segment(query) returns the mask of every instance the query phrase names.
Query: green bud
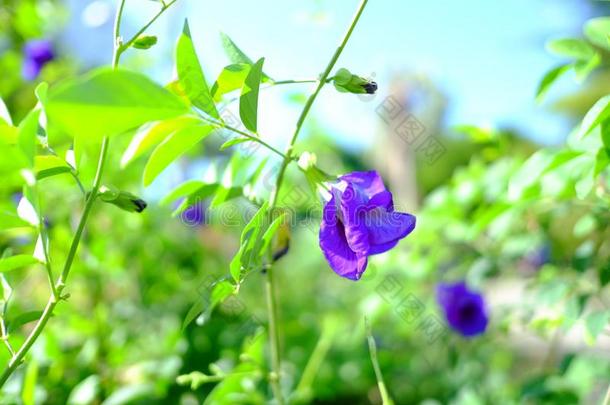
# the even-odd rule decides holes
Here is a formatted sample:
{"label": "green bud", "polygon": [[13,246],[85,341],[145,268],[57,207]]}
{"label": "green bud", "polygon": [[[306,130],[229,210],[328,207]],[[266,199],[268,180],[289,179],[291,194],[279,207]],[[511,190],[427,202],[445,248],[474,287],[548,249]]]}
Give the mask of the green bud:
{"label": "green bud", "polygon": [[132,44],[133,47],[137,49],[148,49],[155,45],[157,42],[157,37],[155,36],[144,35],[140,35]]}
{"label": "green bud", "polygon": [[147,207],[147,203],[145,201],[130,193],[125,191],[121,191],[111,186],[101,186],[99,194],[99,198],[106,203],[112,204],[128,212],[142,212]]}
{"label": "green bud", "polygon": [[348,70],[344,68],[340,68],[336,73],[332,80],[336,89],[341,92],[347,92],[357,94],[373,94],[377,91],[377,86],[376,82],[369,80],[357,75],[353,74]]}

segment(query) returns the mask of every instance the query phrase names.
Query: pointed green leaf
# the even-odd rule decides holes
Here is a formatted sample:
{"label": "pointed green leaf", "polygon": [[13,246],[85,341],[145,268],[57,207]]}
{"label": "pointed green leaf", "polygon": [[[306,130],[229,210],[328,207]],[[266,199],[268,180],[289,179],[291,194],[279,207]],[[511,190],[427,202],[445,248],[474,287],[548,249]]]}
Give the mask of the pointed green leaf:
{"label": "pointed green leaf", "polygon": [[5,125],[6,124],[13,126],[12,125],[12,120],[9,112],[2,98],[0,98],[0,123],[1,125],[3,120]]}
{"label": "pointed green leaf", "polygon": [[594,104],[586,114],[582,121],[580,130],[579,131],[579,138],[589,133],[598,125],[610,117],[610,95],[603,97]]}
{"label": "pointed green leaf", "polygon": [[195,125],[201,122],[198,118],[183,116],[162,121],[158,121],[147,123],[138,129],[124,153],[121,159],[121,167],[125,167],[133,161],[159,144],[168,136],[174,132],[189,126]]}
{"label": "pointed green leaf", "polygon": [[578,60],[589,60],[595,53],[594,48],[586,42],[580,39],[574,38],[565,38],[561,39],[553,40],[547,43],[547,50],[552,53],[562,56],[572,58]]}
{"label": "pointed green leaf", "polygon": [[610,42],[609,38],[610,32],[610,17],[600,17],[591,19],[585,24],[584,28],[584,32],[587,38],[594,44],[604,49],[610,50]]}
{"label": "pointed green leaf", "polygon": [[58,157],[53,155],[40,155],[35,157],[34,162],[34,169],[36,176],[38,180],[64,173],[70,172],[71,168],[65,161]]}
{"label": "pointed green leaf", "polygon": [[22,254],[24,255],[17,255],[4,258],[0,259],[0,272],[5,272],[28,266],[32,264],[39,263],[39,261],[32,256]]}
{"label": "pointed green leaf", "polygon": [[245,80],[251,68],[251,64],[242,63],[237,64],[232,64],[227,66],[223,69],[212,87],[211,92],[215,101],[220,101],[223,95],[232,91],[242,88]]}
{"label": "pointed green leaf", "polygon": [[245,80],[240,97],[240,106],[239,110],[241,119],[246,128],[253,132],[257,132],[257,123],[258,105],[259,89],[261,81],[262,67],[264,62],[264,58],[260,58],[252,67]]}
{"label": "pointed green leaf", "polygon": [[28,113],[28,114],[19,125],[18,130],[18,141],[20,149],[29,161],[30,166],[33,166],[34,162],[34,157],[36,153],[36,139],[38,127],[38,121],[40,114],[40,109],[34,109]]}
{"label": "pointed green leaf", "polygon": [[198,58],[192,41],[187,19],[185,21],[183,31],[178,41],[176,51],[176,64],[179,80],[183,91],[193,105],[215,118],[220,118],[213,100]]}
{"label": "pointed green leaf", "polygon": [[163,197],[159,203],[161,205],[167,205],[176,200],[180,198],[185,197],[195,192],[205,185],[204,181],[196,180],[187,180],[176,187],[169,193],[164,197]]}
{"label": "pointed green leaf", "polygon": [[54,131],[64,132],[80,139],[99,139],[104,136],[112,136],[140,126],[146,122],[171,118],[188,113],[188,107],[176,96],[143,75],[125,70],[114,70],[107,68],[102,68],[77,79],[66,81],[62,84],[49,90],[45,108],[50,128],[55,127]]}
{"label": "pointed green leaf", "polygon": [[165,139],[162,143],[157,146],[151,155],[144,169],[143,181],[145,186],[150,185],[155,178],[168,166],[184,153],[210,134],[214,127],[207,125],[199,125],[183,128],[173,133]]}
{"label": "pointed green leaf", "polygon": [[556,67],[547,72],[539,84],[538,88],[536,92],[536,100],[541,101],[544,96],[548,91],[551,86],[554,82],[571,68],[572,64],[565,64]]}
{"label": "pointed green leaf", "polygon": [[219,148],[221,151],[229,148],[235,145],[250,141],[251,141],[251,139],[244,137],[240,138],[234,138],[227,141],[222,144]]}

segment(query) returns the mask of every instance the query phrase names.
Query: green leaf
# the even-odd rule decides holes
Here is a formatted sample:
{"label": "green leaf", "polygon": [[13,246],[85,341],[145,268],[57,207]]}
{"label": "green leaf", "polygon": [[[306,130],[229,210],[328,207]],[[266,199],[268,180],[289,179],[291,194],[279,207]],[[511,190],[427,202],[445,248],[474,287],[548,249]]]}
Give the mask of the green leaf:
{"label": "green leaf", "polygon": [[610,34],[610,17],[599,17],[591,19],[585,24],[584,29],[584,33],[587,38],[594,44],[598,46],[607,50],[610,50],[610,42],[608,38]]}
{"label": "green leaf", "polygon": [[241,119],[245,127],[251,131],[257,133],[257,121],[258,105],[259,89],[261,81],[262,67],[264,62],[264,58],[260,58],[252,67],[245,80],[240,97],[240,104],[239,111]]}
{"label": "green leaf", "polygon": [[214,309],[221,303],[236,292],[235,286],[227,280],[222,280],[222,279],[215,282],[210,288],[208,292],[210,296],[204,296],[192,305],[183,322],[182,328],[183,330],[194,320],[201,314],[203,314],[204,319],[209,319]]}
{"label": "green leaf", "polygon": [[34,264],[39,263],[39,261],[32,256],[23,254],[24,255],[17,255],[4,258],[0,259],[0,272],[5,272],[28,266]]}
{"label": "green leaf", "polygon": [[548,164],[541,174],[545,174],[569,162],[578,157],[583,155],[582,151],[573,150],[569,149],[564,149],[556,153],[549,164]]}
{"label": "green leaf", "polygon": [[166,120],[147,123],[138,129],[124,153],[121,159],[121,167],[125,167],[142,155],[159,144],[167,137],[174,132],[183,128],[201,123],[198,118],[188,117],[179,117]]}
{"label": "green leaf", "polygon": [[262,253],[260,248],[262,244],[262,234],[266,228],[268,209],[268,202],[265,202],[259,209],[244,228],[240,238],[240,249],[238,253],[240,257],[240,267],[238,273],[233,267],[230,272],[237,283],[241,282],[241,275],[249,271],[254,265],[259,263]]}
{"label": "green leaf", "polygon": [[186,196],[190,195],[194,193],[201,188],[207,184],[202,181],[198,180],[189,180],[184,182],[175,188],[169,193],[164,197],[163,197],[159,203],[162,206],[170,204],[173,201]]}
{"label": "green leaf", "polygon": [[556,67],[547,72],[542,79],[539,84],[538,88],[536,92],[536,100],[541,101],[553,83],[560,77],[569,70],[573,66],[570,64],[565,64]]}
{"label": "green leaf", "polygon": [[593,344],[596,340],[598,336],[604,329],[608,323],[608,321],[610,318],[610,312],[603,310],[601,311],[595,311],[589,314],[585,317],[586,339],[589,344]]}
{"label": "green leaf", "polygon": [[589,75],[593,70],[601,64],[601,58],[600,54],[596,52],[592,57],[587,60],[581,60],[574,63],[574,69],[576,76],[577,82],[582,83]]}
{"label": "green leaf", "polygon": [[194,192],[190,194],[187,198],[173,213],[174,216],[181,212],[185,209],[195,204],[199,203],[213,195],[217,190],[220,186],[215,183],[210,184],[205,184]]}
{"label": "green leaf", "polygon": [[229,59],[233,63],[243,63],[251,65],[253,64],[253,61],[246,55],[241,50],[234,42],[229,36],[222,32],[220,33],[222,45]]}
{"label": "green leaf", "polygon": [[239,138],[238,136],[238,138],[234,138],[227,141],[222,144],[219,148],[221,151],[229,148],[235,145],[250,141],[251,141],[251,139],[244,137]]}
{"label": "green leaf", "polygon": [[607,262],[607,263],[598,270],[598,274],[600,286],[602,288],[607,285],[610,281],[610,261]]}
{"label": "green leaf", "polygon": [[19,216],[9,212],[0,212],[0,231],[10,229],[16,228],[27,227],[31,225],[21,218]]}
{"label": "green leaf", "polygon": [[598,125],[610,117],[610,95],[603,97],[596,102],[590,109],[586,114],[582,121],[578,136],[581,137],[586,135],[594,129]]}
{"label": "green leaf", "polygon": [[37,320],[41,318],[43,311],[37,310],[33,311],[28,311],[11,318],[7,322],[7,328],[10,330],[15,330],[20,327],[26,324]]}
{"label": "green leaf", "polygon": [[547,43],[547,50],[552,53],[562,56],[572,58],[578,60],[588,60],[594,56],[595,52],[594,48],[586,42],[580,39],[572,38],[565,38],[563,39],[554,40]]}
{"label": "green leaf", "polygon": [[63,159],[53,155],[40,155],[35,157],[34,162],[34,170],[36,174],[36,178],[39,180],[49,177],[68,172],[72,171],[70,167]]}
{"label": "green leaf", "polygon": [[140,126],[146,122],[171,118],[188,113],[188,107],[177,97],[145,76],[130,71],[101,68],[78,79],[66,81],[63,84],[49,90],[45,109],[48,118],[49,126],[81,139],[99,139],[104,136],[112,136]]}
{"label": "green leaf", "polygon": [[12,122],[10,114],[2,98],[0,98],[0,124],[1,126],[3,120],[5,122],[4,123],[12,126]]}
{"label": "green leaf", "polygon": [[221,101],[223,95],[232,91],[242,88],[245,80],[251,68],[251,64],[241,63],[228,65],[223,69],[212,87],[211,92],[215,101]]}
{"label": "green leaf", "polygon": [[19,147],[28,160],[30,166],[34,166],[34,157],[36,153],[36,139],[38,127],[38,121],[40,114],[40,109],[36,109],[29,112],[28,114],[19,125],[18,130],[18,139]]}
{"label": "green leaf", "polygon": [[36,359],[32,359],[28,364],[25,374],[22,388],[21,397],[24,405],[35,405],[36,403],[35,395],[36,391],[36,382],[38,378],[38,363]]}
{"label": "green leaf", "polygon": [[279,228],[286,219],[286,213],[281,213],[271,224],[267,229],[264,234],[262,238],[262,243],[259,255],[260,256],[265,254],[271,246],[272,241]]}
{"label": "green leaf", "polygon": [[151,155],[144,169],[143,181],[145,186],[150,185],[155,178],[168,166],[184,153],[210,134],[214,127],[207,125],[199,125],[184,128],[173,133],[165,139],[162,143],[157,146]]}
{"label": "green leaf", "polygon": [[176,51],[176,60],[178,76],[182,89],[193,105],[215,118],[220,118],[209,89],[192,41],[187,19],[185,21],[183,31],[178,41]]}

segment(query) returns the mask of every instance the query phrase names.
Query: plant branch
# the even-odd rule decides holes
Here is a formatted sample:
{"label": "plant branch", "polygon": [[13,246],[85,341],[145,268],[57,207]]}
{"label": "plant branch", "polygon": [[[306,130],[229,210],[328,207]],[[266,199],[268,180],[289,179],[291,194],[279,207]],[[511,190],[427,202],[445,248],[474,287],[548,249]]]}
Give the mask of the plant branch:
{"label": "plant branch", "polygon": [[377,349],[370,325],[365,317],[364,321],[368,343],[371,361],[375,372],[377,382],[383,405],[393,405],[393,402],[389,395],[383,379],[377,356]]}
{"label": "plant branch", "polygon": [[[123,52],[129,48],[137,39],[141,35],[169,8],[178,1],[176,0],[171,0],[170,2],[166,3],[163,2],[161,8],[143,27],[126,42],[117,44],[119,45],[115,49],[115,55],[116,63],[118,66],[118,61]],[[115,21],[115,38],[120,38],[118,34],[118,28],[120,25],[120,20],[122,12],[120,10],[117,14],[117,21]],[[123,5],[125,0],[121,0],[121,4],[120,9]]]}
{"label": "plant branch", "polygon": [[238,129],[216,120],[206,117],[202,115],[199,115],[200,118],[219,128],[224,128],[235,133],[247,138],[252,141],[257,143],[268,149],[284,159],[289,158],[283,153],[258,137]]}
{"label": "plant branch", "polygon": [[[293,159],[292,154],[294,146],[304,122],[311,108],[322,88],[327,82],[330,76],[331,71],[346,45],[368,1],[369,0],[361,0],[361,1],[348,29],[324,71],[318,80],[316,88],[307,101],[301,113],[297,122],[296,127],[285,153],[278,175],[274,189],[271,194],[270,199],[270,211],[276,206],[279,193],[287,166]],[[270,374],[270,380],[277,402],[281,405],[284,403],[281,391],[281,360],[279,340],[279,335],[276,318],[277,312],[276,294],[273,275],[275,269],[271,265],[267,270],[266,274],[267,304],[267,310],[269,322],[269,340],[271,348],[271,359],[272,371]]]}
{"label": "plant branch", "polygon": [[[305,120],[311,108],[322,88],[326,84],[332,70],[348,41],[359,19],[363,12],[368,0],[361,0],[361,1],[348,29],[324,71],[318,80],[318,84],[315,90],[308,99],[297,122],[295,130],[285,153],[290,158],[295,144]],[[278,174],[276,185],[271,198],[271,208],[276,205],[279,192],[287,166],[290,161],[289,159],[285,159]]]}

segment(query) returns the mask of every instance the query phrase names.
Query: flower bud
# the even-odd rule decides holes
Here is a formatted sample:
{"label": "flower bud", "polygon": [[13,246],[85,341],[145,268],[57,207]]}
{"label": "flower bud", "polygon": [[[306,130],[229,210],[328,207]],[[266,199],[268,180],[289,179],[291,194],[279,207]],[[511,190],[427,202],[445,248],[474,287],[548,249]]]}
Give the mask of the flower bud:
{"label": "flower bud", "polygon": [[137,49],[148,49],[155,45],[157,42],[157,36],[141,35],[133,42],[132,46]]}
{"label": "flower bud", "polygon": [[100,189],[99,198],[103,201],[114,205],[128,212],[142,212],[147,206],[147,202],[128,192],[118,190],[114,187],[102,186]]}
{"label": "flower bud", "polygon": [[349,70],[341,67],[336,73],[332,80],[336,89],[341,92],[347,92],[357,94],[374,94],[377,89],[377,83],[357,75],[352,74]]}

